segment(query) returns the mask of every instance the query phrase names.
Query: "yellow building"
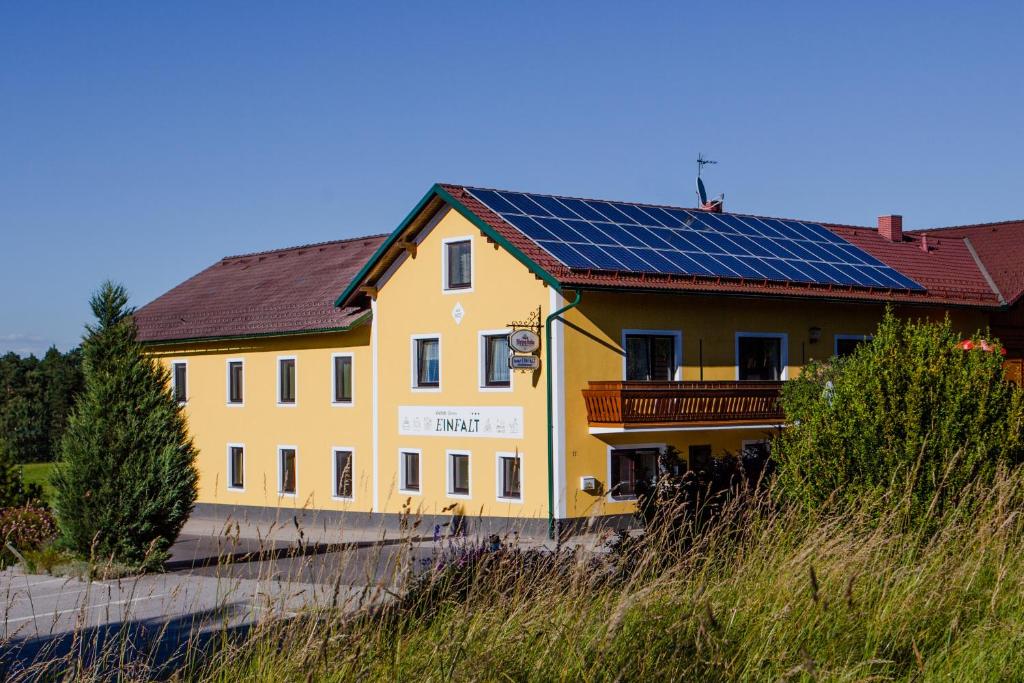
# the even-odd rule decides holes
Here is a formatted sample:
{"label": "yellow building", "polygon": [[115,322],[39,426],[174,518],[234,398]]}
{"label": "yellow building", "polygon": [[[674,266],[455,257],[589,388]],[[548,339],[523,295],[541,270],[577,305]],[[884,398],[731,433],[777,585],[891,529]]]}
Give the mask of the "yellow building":
{"label": "yellow building", "polygon": [[696,469],[723,452],[762,447],[783,421],[777,402],[780,385],[810,361],[845,352],[872,332],[887,304],[905,316],[950,316],[965,334],[985,327],[1013,304],[985,268],[966,235],[903,233],[899,217],[883,217],[877,228],[858,228],[724,213],[435,185],[391,234],[225,258],[136,312],[141,338],[169,368],[199,452],[200,506],[259,514],[311,509],[351,524],[394,524],[404,509],[420,513],[433,525],[459,513],[481,528],[570,526],[596,516],[618,519],[632,512],[636,483],[654,474],[654,458],[671,445]]}

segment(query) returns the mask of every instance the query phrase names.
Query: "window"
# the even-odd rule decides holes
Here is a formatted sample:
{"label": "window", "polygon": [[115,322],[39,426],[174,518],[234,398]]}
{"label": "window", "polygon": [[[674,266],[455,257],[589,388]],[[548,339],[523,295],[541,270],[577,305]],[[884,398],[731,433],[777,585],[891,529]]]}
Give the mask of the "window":
{"label": "window", "polygon": [[777,381],[783,379],[783,373],[784,369],[783,360],[784,338],[780,335],[766,336],[742,335],[737,337],[737,379],[742,380],[748,380]]}
{"label": "window", "polygon": [[333,467],[334,469],[334,497],[339,498],[351,499],[353,496],[353,454],[351,450],[335,449],[333,453],[334,459]]}
{"label": "window", "polygon": [[420,451],[410,450],[400,452],[400,490],[408,492],[420,493]]}
{"label": "window", "polygon": [[278,359],[278,403],[287,405],[296,403],[296,359],[292,357]]}
{"label": "window", "polygon": [[353,357],[349,354],[337,354],[333,356],[333,390],[332,401],[336,404],[351,404],[353,400]]}
{"label": "window", "polygon": [[835,340],[834,355],[838,357],[844,357],[850,355],[863,343],[871,341],[872,337],[869,335],[836,335]]}
{"label": "window", "polygon": [[498,454],[498,497],[502,499],[515,500],[521,500],[521,459],[518,453],[512,454]]}
{"label": "window", "polygon": [[440,388],[440,340],[436,338],[420,338],[414,340],[415,388]]}
{"label": "window", "polygon": [[462,453],[448,452],[449,465],[448,480],[449,485],[448,494],[453,495],[468,496],[470,491],[470,478],[469,453]]}
{"label": "window", "polygon": [[509,354],[508,333],[482,335],[483,355],[483,387],[488,388],[509,388],[511,383],[511,375],[509,367]]}
{"label": "window", "polygon": [[654,483],[657,472],[657,460],[659,453],[659,448],[617,449],[611,452],[611,487],[610,492],[613,498],[628,498],[636,496],[640,487]]}
{"label": "window", "polygon": [[709,470],[711,465],[712,449],[711,445],[690,445],[688,451],[688,465],[689,469],[697,472]]}
{"label": "window", "polygon": [[676,349],[678,337],[674,335],[652,334],[625,334],[626,366],[626,380],[637,381],[672,381],[675,377],[677,364]]}
{"label": "window", "polygon": [[294,447],[281,447],[279,450],[279,492],[283,495],[295,495],[297,487],[296,484],[296,451]]}
{"label": "window", "polygon": [[237,444],[231,444],[228,449],[228,487],[231,489],[236,489],[240,490],[244,488],[244,446]]}
{"label": "window", "polygon": [[762,462],[766,461],[770,454],[770,443],[766,440],[757,440],[755,441],[744,441],[742,444],[743,455],[748,458],[754,458]]}
{"label": "window", "polygon": [[243,387],[243,362],[239,360],[228,361],[228,403],[237,405],[242,404],[244,400]]}
{"label": "window", "polygon": [[187,402],[187,363],[183,362],[174,362],[172,365],[172,391],[175,401],[182,404]]}
{"label": "window", "polygon": [[466,289],[472,287],[472,247],[470,239],[445,242],[445,267],[446,271],[445,282],[445,288],[449,290]]}

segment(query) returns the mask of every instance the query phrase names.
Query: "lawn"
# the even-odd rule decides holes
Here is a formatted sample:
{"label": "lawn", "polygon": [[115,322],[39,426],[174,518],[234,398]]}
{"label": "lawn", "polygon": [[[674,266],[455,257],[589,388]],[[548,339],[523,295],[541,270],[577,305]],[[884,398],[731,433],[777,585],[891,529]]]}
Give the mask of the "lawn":
{"label": "lawn", "polygon": [[50,482],[50,478],[54,463],[50,462],[32,463],[23,464],[18,466],[22,473],[23,480],[28,484],[38,484],[43,487],[44,495],[44,500],[52,503],[54,490]]}

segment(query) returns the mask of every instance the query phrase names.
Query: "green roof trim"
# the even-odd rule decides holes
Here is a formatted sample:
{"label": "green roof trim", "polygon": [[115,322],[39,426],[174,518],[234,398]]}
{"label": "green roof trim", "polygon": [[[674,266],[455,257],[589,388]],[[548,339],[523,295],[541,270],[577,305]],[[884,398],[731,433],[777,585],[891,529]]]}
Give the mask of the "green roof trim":
{"label": "green roof trim", "polygon": [[547,271],[517,248],[453,196],[439,184],[434,184],[394,231],[392,231],[335,301],[335,306],[341,306],[352,296],[373,267],[387,252],[400,237],[409,225],[421,212],[431,199],[438,197],[461,214],[465,218],[519,261],[538,277],[557,291],[561,291],[561,284]]}
{"label": "green roof trim", "polygon": [[436,184],[423,197],[395,230],[391,232],[370,258],[351,281],[335,302],[335,306],[340,307],[352,295],[369,272],[373,265],[381,258],[400,236],[405,229],[435,195]]}
{"label": "green roof trim", "polygon": [[146,347],[167,346],[172,345],[190,343],[252,339],[289,336],[325,334],[349,331],[366,323],[372,318],[372,311],[368,310],[365,313],[348,325],[340,327],[258,333],[201,337],[171,339],[163,340],[145,341],[139,342]]}
{"label": "green roof trim", "polygon": [[436,193],[485,234],[496,242],[524,265],[538,277],[557,291],[561,292],[561,283],[547,271],[512,244],[503,236],[498,233],[488,224],[471,211],[439,185],[435,185],[432,191]]}

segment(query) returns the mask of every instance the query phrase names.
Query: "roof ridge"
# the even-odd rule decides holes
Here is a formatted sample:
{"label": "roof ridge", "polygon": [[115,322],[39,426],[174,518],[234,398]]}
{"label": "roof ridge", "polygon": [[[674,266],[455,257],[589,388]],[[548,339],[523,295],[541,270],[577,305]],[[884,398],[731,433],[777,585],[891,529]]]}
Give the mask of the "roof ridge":
{"label": "roof ridge", "polygon": [[385,237],[388,233],[378,233],[367,235],[305,244],[254,252],[231,255],[221,257],[220,261],[266,255],[324,246],[328,246],[345,243],[349,243],[364,240]]}
{"label": "roof ridge", "polygon": [[[479,190],[495,192],[513,192],[521,194],[530,194],[583,201],[613,202],[665,209],[674,209],[688,211],[706,211],[699,208],[628,200],[584,197],[517,190],[501,189],[449,183],[437,183],[443,187],[457,187],[468,191]],[[737,216],[809,223],[825,226],[830,226],[876,230],[877,228],[866,226],[856,226],[812,219],[775,216],[771,216],[760,214],[750,214],[723,210],[723,214]]]}
{"label": "roof ridge", "polygon": [[916,232],[937,232],[951,230],[974,228],[980,228],[1011,224],[1024,224],[1024,218],[1010,219],[999,221],[948,226],[929,228],[921,228],[913,230]]}

